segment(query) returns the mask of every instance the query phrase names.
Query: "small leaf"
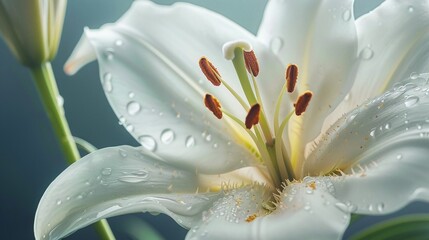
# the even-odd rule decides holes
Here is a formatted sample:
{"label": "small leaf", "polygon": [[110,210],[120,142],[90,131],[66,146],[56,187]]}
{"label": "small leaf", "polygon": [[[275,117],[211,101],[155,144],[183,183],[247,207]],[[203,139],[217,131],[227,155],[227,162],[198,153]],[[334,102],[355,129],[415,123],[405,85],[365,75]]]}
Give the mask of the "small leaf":
{"label": "small leaf", "polygon": [[404,216],[400,217],[380,223],[368,228],[361,232],[350,238],[352,240],[382,240],[386,239],[393,240],[411,239],[416,240],[422,240],[429,239],[429,214],[417,214],[413,215]]}

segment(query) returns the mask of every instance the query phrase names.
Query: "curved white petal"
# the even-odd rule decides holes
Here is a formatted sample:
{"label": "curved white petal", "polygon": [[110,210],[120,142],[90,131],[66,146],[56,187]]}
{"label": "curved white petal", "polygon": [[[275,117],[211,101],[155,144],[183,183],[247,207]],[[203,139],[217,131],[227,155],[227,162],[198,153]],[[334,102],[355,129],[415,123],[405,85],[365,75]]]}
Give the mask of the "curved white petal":
{"label": "curved white petal", "polygon": [[328,126],[344,114],[362,103],[366,100],[374,97],[382,93],[399,81],[407,78],[414,73],[427,72],[429,61],[429,0],[387,0],[374,10],[358,19],[356,25],[358,33],[359,49],[358,70],[355,77],[354,84],[349,95],[346,99],[334,113],[326,127]]}
{"label": "curved white petal", "polygon": [[[272,0],[268,3],[258,35],[259,39],[271,47],[285,65],[293,63],[299,67],[298,86],[300,94],[309,89],[314,93],[313,100],[304,116],[292,118],[289,130],[294,149],[300,149],[302,155],[304,144],[313,139],[321,132],[322,120],[336,107],[350,89],[352,82],[350,76],[353,72],[357,47],[356,32],[352,7],[354,0],[323,0],[319,1],[305,0],[298,1],[290,0]],[[301,158],[297,154],[295,158]]]}
{"label": "curved white petal", "polygon": [[348,201],[355,205],[355,212],[365,214],[383,214],[395,211],[414,200],[420,200],[429,201],[429,178],[427,173],[429,169],[429,85],[427,81],[428,73],[419,77],[423,84],[416,82],[408,82],[361,106],[336,123],[322,140],[318,147],[307,160],[303,172],[315,175],[342,170],[347,176],[335,178],[334,184],[336,189],[335,197],[343,201]]}
{"label": "curved white petal", "polygon": [[185,227],[192,227],[201,217],[202,211],[208,208],[219,197],[217,193],[193,194],[199,186],[195,173],[178,168],[164,162],[141,148],[134,148],[125,146],[102,149],[97,151],[83,158],[69,167],[53,181],[44,194],[39,204],[36,214],[34,228],[36,239],[58,239],[90,224],[101,219],[124,214],[146,211],[164,213],[170,216],[181,225]]}
{"label": "curved white petal", "polygon": [[[236,115],[244,117],[245,112],[235,99],[222,87],[214,87],[205,78],[197,64],[201,56],[207,56],[219,70],[223,77],[238,91],[238,82],[231,62],[224,59],[222,53],[222,46],[226,41],[240,39],[248,40],[260,55],[276,57],[264,50],[264,46],[256,41],[255,37],[237,25],[215,13],[189,4],[175,4],[171,6],[159,6],[149,1],[136,1],[128,12],[115,24],[106,25],[99,30],[87,30],[65,67],[66,71],[73,73],[82,66],[93,59],[94,52],[88,49],[88,43],[94,48],[100,67],[100,73],[107,97],[120,121],[127,129],[144,147],[173,162],[195,167],[202,173],[221,173],[249,165],[254,157],[243,144],[247,139],[239,138],[224,119],[219,121],[203,105],[203,94],[210,92],[219,99],[222,106]],[[269,70],[266,76],[272,76]]]}
{"label": "curved white petal", "polygon": [[203,223],[192,228],[188,234],[186,239],[220,239],[226,236],[230,239],[318,239],[324,240],[340,239],[348,224],[350,215],[348,211],[343,206],[343,204],[334,199],[328,190],[332,186],[320,180],[308,178],[302,183],[295,183],[290,186],[286,187],[280,196],[280,200],[276,210],[270,214],[262,207],[272,200],[269,191],[260,186],[246,187],[234,190],[230,192],[226,192],[224,197],[215,202],[213,207],[203,215]]}

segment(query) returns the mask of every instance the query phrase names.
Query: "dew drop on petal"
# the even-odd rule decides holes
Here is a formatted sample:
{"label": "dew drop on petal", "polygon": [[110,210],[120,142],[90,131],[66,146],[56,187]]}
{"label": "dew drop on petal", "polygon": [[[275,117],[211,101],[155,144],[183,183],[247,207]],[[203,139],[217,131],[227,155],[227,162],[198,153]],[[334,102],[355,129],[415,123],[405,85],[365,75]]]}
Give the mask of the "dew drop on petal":
{"label": "dew drop on petal", "polygon": [[390,123],[386,123],[384,127],[386,130],[390,129],[391,127]]}
{"label": "dew drop on petal", "polygon": [[138,103],[134,101],[132,101],[127,104],[127,110],[128,114],[132,115],[136,115],[141,109],[141,105]]}
{"label": "dew drop on petal", "polygon": [[117,39],[115,42],[115,45],[118,46],[122,46],[123,45],[123,41],[121,39]]}
{"label": "dew drop on petal", "polygon": [[417,96],[410,96],[406,98],[404,103],[406,107],[412,107],[416,105],[419,101],[419,97]]}
{"label": "dew drop on petal", "polygon": [[349,21],[351,18],[351,12],[350,10],[346,10],[345,12],[344,10],[342,17],[344,21]]}
{"label": "dew drop on petal", "polygon": [[370,134],[371,137],[375,137],[376,133],[376,128],[372,128],[374,129],[371,129]]}
{"label": "dew drop on petal", "polygon": [[408,6],[408,12],[410,13],[414,12],[414,7],[412,6]]}
{"label": "dew drop on petal", "polygon": [[106,59],[109,60],[113,60],[114,58],[114,56],[115,52],[113,48],[109,48],[105,49],[103,54]]}
{"label": "dew drop on petal", "polygon": [[399,160],[403,158],[403,155],[401,154],[397,154],[396,159]]}
{"label": "dew drop on petal", "polygon": [[348,213],[349,211],[348,206],[346,206],[346,204],[340,202],[336,202],[338,203],[335,203],[335,206],[340,210],[343,212]]}
{"label": "dew drop on petal", "polygon": [[205,139],[208,143],[209,142],[213,139],[212,138],[211,134],[207,134],[205,137]]}
{"label": "dew drop on petal", "polygon": [[134,98],[135,94],[135,93],[131,91],[130,93],[129,91],[128,97],[130,98]]}
{"label": "dew drop on petal", "polygon": [[57,205],[61,205],[62,203],[62,201],[61,200],[57,200],[56,203]]}
{"label": "dew drop on petal", "polygon": [[270,42],[270,47],[273,53],[277,53],[276,54],[280,52],[283,46],[283,40],[281,38],[277,37],[273,38]]}
{"label": "dew drop on petal", "polygon": [[364,47],[366,48],[362,49],[359,55],[361,59],[365,60],[369,60],[373,57],[374,53],[372,49],[369,47]]}
{"label": "dew drop on petal", "polygon": [[138,139],[141,145],[146,149],[153,152],[154,151],[156,150],[157,144],[155,140],[152,136],[148,135],[142,135],[144,136],[140,136]]}
{"label": "dew drop on petal", "polygon": [[188,148],[190,148],[196,145],[196,142],[194,137],[192,136],[188,136],[185,141],[185,146]]}
{"label": "dew drop on petal", "polygon": [[162,131],[160,138],[162,143],[167,144],[168,144],[172,143],[175,138],[175,133],[170,129],[166,129]]}
{"label": "dew drop on petal", "polygon": [[101,172],[101,173],[103,176],[107,176],[111,175],[112,169],[110,168],[103,168]]}
{"label": "dew drop on petal", "polygon": [[417,74],[419,73],[413,72],[412,72],[410,76],[411,79],[413,80],[417,79],[419,75]]}
{"label": "dew drop on petal", "polygon": [[103,84],[102,84],[105,91],[107,92],[111,92],[113,90],[112,81],[112,74],[108,72],[106,72],[103,76]]}
{"label": "dew drop on petal", "polygon": [[378,204],[377,205],[377,211],[379,212],[383,212],[385,206],[384,203],[380,203]]}

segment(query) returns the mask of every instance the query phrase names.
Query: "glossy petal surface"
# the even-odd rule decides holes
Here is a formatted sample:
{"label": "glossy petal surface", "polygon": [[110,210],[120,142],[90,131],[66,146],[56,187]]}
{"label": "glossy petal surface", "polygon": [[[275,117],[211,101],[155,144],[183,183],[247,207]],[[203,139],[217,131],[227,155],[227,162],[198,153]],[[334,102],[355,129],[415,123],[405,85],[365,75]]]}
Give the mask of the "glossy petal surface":
{"label": "glossy petal surface", "polygon": [[193,194],[198,187],[195,173],[172,166],[143,149],[122,146],[99,150],[83,158],[69,167],[53,181],[44,194],[39,204],[35,219],[35,235],[37,239],[58,239],[98,220],[109,217],[118,215],[145,211],[162,212],[170,216],[183,226],[188,227],[192,226],[199,218],[206,205],[212,201],[216,194],[200,195]]}
{"label": "glossy petal surface", "polygon": [[310,0],[297,1],[289,0],[270,0],[264,14],[264,18],[257,36],[261,41],[270,46],[273,52],[278,55],[284,65],[295,64],[299,67],[298,88],[300,93],[310,89],[314,94],[312,102],[303,117],[292,117],[289,133],[296,154],[293,158],[295,162],[302,158],[305,144],[315,138],[320,133],[323,121],[315,121],[315,119],[324,119],[339,103],[350,89],[352,82],[350,76],[353,72],[357,46],[356,33],[352,8],[353,0],[341,0],[329,1],[323,0],[315,2]]}
{"label": "glossy petal surface", "polygon": [[[262,207],[270,201],[271,192],[261,186],[245,187],[227,192],[224,197],[215,202],[213,207],[203,215],[203,222],[199,225],[193,227],[188,234],[186,239],[219,239],[226,236],[231,239],[334,239],[340,239],[349,221],[349,214],[336,199],[333,198],[328,189],[333,187],[326,182],[311,178],[307,178],[303,183],[296,183],[286,187],[280,196],[280,201],[276,210],[270,214]],[[329,221],[326,220],[329,215]]]}
{"label": "glossy petal surface", "polygon": [[385,214],[398,210],[414,200],[420,200],[429,201],[428,171],[429,141],[429,96],[427,80],[428,74],[418,75],[418,80],[398,84],[395,88],[356,109],[342,119],[329,131],[309,158],[303,171],[313,174],[323,174],[340,169],[347,175],[337,178],[334,182],[336,192],[335,196],[342,201],[354,204],[354,211],[363,214]]}

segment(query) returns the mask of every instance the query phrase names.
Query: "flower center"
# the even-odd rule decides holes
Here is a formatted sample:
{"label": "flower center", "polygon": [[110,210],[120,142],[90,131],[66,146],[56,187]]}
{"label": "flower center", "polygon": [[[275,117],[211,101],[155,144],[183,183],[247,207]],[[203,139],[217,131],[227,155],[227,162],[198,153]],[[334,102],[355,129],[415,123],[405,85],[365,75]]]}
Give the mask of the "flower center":
{"label": "flower center", "polygon": [[244,99],[223,79],[217,69],[206,57],[202,57],[199,62],[200,68],[208,80],[216,87],[223,86],[229,91],[240,104],[247,113],[247,115],[244,121],[222,108],[219,100],[210,94],[206,94],[204,98],[204,105],[220,120],[225,115],[243,129],[251,138],[258,151],[263,163],[267,168],[272,181],[277,188],[288,182],[293,181],[295,178],[290,159],[285,147],[282,136],[286,126],[293,114],[299,116],[304,113],[312,97],[312,93],[307,91],[298,97],[297,101],[293,104],[294,108],[286,117],[280,120],[280,112],[283,97],[286,92],[290,93],[294,92],[298,77],[298,67],[292,64],[287,67],[285,73],[285,81],[281,90],[277,98],[273,120],[269,122],[264,111],[264,107],[256,79],[259,74],[259,66],[257,58],[254,52],[248,44],[241,42],[233,42],[224,45],[224,50],[226,58],[232,60],[238,78],[246,99]]}

